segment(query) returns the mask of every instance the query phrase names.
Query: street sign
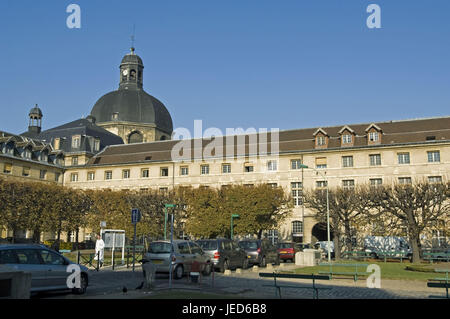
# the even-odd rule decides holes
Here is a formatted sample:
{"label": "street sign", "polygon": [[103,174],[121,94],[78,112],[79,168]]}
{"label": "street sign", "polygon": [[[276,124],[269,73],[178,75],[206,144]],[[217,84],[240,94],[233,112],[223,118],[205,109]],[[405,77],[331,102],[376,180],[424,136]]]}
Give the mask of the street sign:
{"label": "street sign", "polygon": [[141,213],[139,209],[132,209],[132,213],[131,217],[132,221],[132,224],[138,224],[136,223],[140,222],[141,218]]}

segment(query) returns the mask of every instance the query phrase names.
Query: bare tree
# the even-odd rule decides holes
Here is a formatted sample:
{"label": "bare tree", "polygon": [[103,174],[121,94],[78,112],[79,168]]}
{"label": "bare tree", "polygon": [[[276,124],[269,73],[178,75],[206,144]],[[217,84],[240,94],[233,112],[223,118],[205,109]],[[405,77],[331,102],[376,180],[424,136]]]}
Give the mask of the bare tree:
{"label": "bare tree", "polygon": [[397,226],[401,225],[406,228],[412,250],[414,263],[420,261],[421,247],[420,238],[425,229],[429,229],[437,220],[441,219],[448,220],[450,209],[448,198],[449,186],[441,183],[435,184],[421,182],[416,184],[396,185],[389,187],[380,187],[371,191],[371,199],[374,207],[379,212],[375,216],[384,222],[390,219],[390,223]]}

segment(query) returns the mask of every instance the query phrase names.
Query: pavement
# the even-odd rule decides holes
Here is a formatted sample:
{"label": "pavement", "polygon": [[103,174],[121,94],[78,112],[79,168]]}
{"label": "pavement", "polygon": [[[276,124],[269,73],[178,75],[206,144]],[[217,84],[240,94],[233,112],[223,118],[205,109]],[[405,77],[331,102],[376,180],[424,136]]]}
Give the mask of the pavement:
{"label": "pavement", "polygon": [[[256,272],[251,268],[244,270],[240,274],[233,270],[229,276],[218,272],[206,277],[202,277],[199,283],[192,283],[187,276],[179,280],[172,280],[172,288],[179,290],[188,290],[226,295],[233,298],[271,299],[277,297],[272,278],[260,278],[258,273],[285,270],[290,270],[300,267],[290,263],[270,268],[261,268]],[[445,294],[445,289],[437,288],[428,288],[425,281],[381,280],[381,288],[367,288],[365,278],[355,282],[351,279],[335,279],[328,281],[316,281],[316,287],[332,289],[319,289],[319,299],[415,299],[442,298]],[[130,268],[118,268],[114,269],[102,268],[98,273],[94,270],[90,271],[90,282],[87,293],[81,296],[69,294],[44,295],[42,298],[86,299],[134,299],[145,298],[160,291],[169,289],[169,275],[157,274],[153,290],[143,289],[136,289],[143,281],[142,269],[137,265],[134,274]],[[313,289],[298,288],[290,288],[281,290],[283,299],[313,299]],[[277,279],[277,283],[285,283],[290,286],[308,287],[312,285],[311,280],[295,279]]]}

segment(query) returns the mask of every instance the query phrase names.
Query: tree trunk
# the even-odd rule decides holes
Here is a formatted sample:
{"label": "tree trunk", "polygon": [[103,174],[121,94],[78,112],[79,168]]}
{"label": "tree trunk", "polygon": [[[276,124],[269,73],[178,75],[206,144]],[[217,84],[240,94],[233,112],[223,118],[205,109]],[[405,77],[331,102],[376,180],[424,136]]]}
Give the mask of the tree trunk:
{"label": "tree trunk", "polygon": [[411,234],[410,242],[412,250],[412,255],[413,253],[412,259],[412,263],[420,263],[420,238],[418,234]]}
{"label": "tree trunk", "polygon": [[335,233],[334,236],[333,243],[334,241],[334,248],[335,260],[337,260],[341,259],[341,249],[340,245],[339,234]]}
{"label": "tree trunk", "polygon": [[35,228],[37,229],[34,229],[33,234],[33,242],[39,244],[40,242],[40,237],[41,233],[39,228]]}
{"label": "tree trunk", "polygon": [[345,228],[345,243],[347,251],[353,251],[352,238],[351,229],[349,221],[346,221],[344,226]]}

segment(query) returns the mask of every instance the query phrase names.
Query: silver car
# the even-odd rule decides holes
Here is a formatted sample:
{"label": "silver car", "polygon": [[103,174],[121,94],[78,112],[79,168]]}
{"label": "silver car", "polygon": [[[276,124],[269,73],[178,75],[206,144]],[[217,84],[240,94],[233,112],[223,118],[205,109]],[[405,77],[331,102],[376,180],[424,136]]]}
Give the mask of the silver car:
{"label": "silver car", "polygon": [[[0,245],[0,263],[14,269],[26,272],[31,273],[31,293],[47,291],[68,290],[67,279],[71,274],[68,270],[68,265],[76,265],[67,258],[43,245],[31,244],[8,244],[6,245]],[[80,269],[80,288],[73,288],[72,292],[78,294],[84,294],[88,286],[88,270],[86,266],[78,265]]]}
{"label": "silver car", "polygon": [[193,271],[198,271],[207,276],[211,273],[212,269],[211,261],[209,256],[205,254],[200,246],[194,242],[185,240],[173,240],[173,246],[171,247],[170,241],[155,241],[150,243],[148,252],[145,255],[143,262],[152,262],[156,267],[156,273],[170,273],[170,255],[172,251],[172,269],[175,279],[180,279],[183,275]]}

